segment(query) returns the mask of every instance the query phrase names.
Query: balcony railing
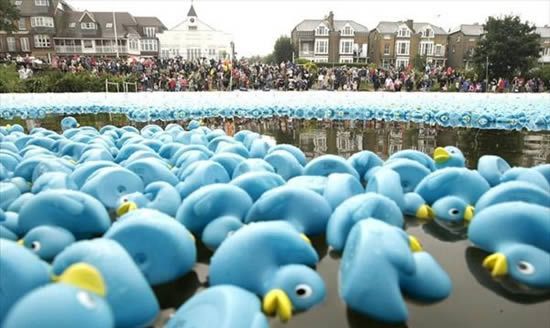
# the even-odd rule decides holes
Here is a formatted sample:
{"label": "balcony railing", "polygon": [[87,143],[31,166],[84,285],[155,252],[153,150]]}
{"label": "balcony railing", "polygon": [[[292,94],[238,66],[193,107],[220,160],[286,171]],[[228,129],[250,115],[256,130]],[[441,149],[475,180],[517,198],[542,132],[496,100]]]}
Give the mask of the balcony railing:
{"label": "balcony railing", "polygon": [[[80,45],[70,46],[65,46],[55,45],[55,49],[57,53],[71,54],[72,53],[87,53],[108,54],[112,54],[116,53],[116,46],[95,46],[95,48],[84,48]],[[124,53],[124,54],[128,53],[128,48],[125,46],[118,46],[119,53]]]}
{"label": "balcony railing", "polygon": [[78,45],[79,46],[60,46],[56,45],[55,47],[55,51],[58,53],[78,53],[82,52],[82,46]]}
{"label": "balcony railing", "polygon": [[[117,51],[117,47],[115,46],[97,46],[95,47],[96,53],[99,53],[104,54],[109,53],[116,53]],[[128,48],[125,46],[118,46],[118,52],[121,53],[126,53],[128,52]]]}

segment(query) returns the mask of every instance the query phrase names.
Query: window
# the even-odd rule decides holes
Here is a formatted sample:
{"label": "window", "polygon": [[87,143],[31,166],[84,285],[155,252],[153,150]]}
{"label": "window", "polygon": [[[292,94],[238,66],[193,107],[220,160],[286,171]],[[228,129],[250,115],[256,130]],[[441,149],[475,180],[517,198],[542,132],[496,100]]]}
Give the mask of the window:
{"label": "window", "polygon": [[443,46],[438,44],[438,45],[435,46],[435,55],[438,56],[442,56],[444,55],[443,50]]}
{"label": "window", "polygon": [[433,43],[431,42],[421,42],[420,45],[420,55],[425,56],[431,56],[433,53]]}
{"label": "window", "polygon": [[49,48],[50,46],[50,37],[47,35],[35,35],[34,38],[34,47],[37,48]]}
{"label": "window", "polygon": [[108,28],[113,28],[113,23],[106,23],[105,27]]}
{"label": "window", "polygon": [[390,45],[386,43],[385,45],[384,43],[384,55],[390,55]]}
{"label": "window", "polygon": [[407,67],[409,63],[409,59],[397,59],[396,62],[396,67],[399,68],[403,68],[401,67],[405,68]]}
{"label": "window", "polygon": [[16,41],[14,37],[8,37],[7,39],[7,43],[8,51],[11,52],[15,52],[16,50]]}
{"label": "window", "polygon": [[21,31],[25,31],[26,29],[26,22],[24,17],[23,17],[18,20],[18,30]]}
{"label": "window", "polygon": [[92,22],[82,22],[81,25],[81,29],[86,30],[95,30],[96,28],[96,24]]}
{"label": "window", "polygon": [[94,48],[94,44],[92,40],[83,40],[83,45],[85,49],[92,49]]}
{"label": "window", "polygon": [[25,52],[29,52],[30,50],[30,46],[29,39],[26,37],[22,37],[24,38],[20,38],[21,50],[21,51]]}
{"label": "window", "polygon": [[19,1],[15,1],[15,5],[17,6],[21,6],[22,2],[22,0],[17,0]]}
{"label": "window", "polygon": [[434,33],[432,29],[428,28],[427,28],[423,31],[422,36],[425,37],[433,37]]}
{"label": "window", "polygon": [[73,22],[69,24],[70,29],[71,28],[75,28],[76,27],[76,23],[74,22]]}
{"label": "window", "polygon": [[340,63],[353,63],[353,58],[348,57],[346,58],[340,58]]}
{"label": "window", "polygon": [[352,27],[348,25],[346,26],[345,26],[342,32],[342,35],[345,36],[353,36],[354,32],[352,28],[350,28]]}
{"label": "window", "polygon": [[197,30],[197,26],[189,26],[188,29],[191,30]]}
{"label": "window", "polygon": [[327,27],[323,25],[319,25],[321,26],[317,27],[315,35],[327,36],[329,33],[329,31]]}
{"label": "window", "polygon": [[410,30],[407,28],[403,27],[398,30],[398,37],[410,37]]}
{"label": "window", "polygon": [[158,45],[157,40],[153,40],[147,39],[145,40],[141,40],[141,51],[147,52],[151,52],[158,51]]}
{"label": "window", "polygon": [[146,27],[145,26],[144,31],[145,36],[153,38],[155,37],[156,30],[155,27]]}
{"label": "window", "polygon": [[309,53],[310,51],[310,44],[308,43],[302,43],[301,46],[301,51],[305,53]]}
{"label": "window", "polygon": [[52,17],[31,17],[31,26],[34,27],[54,27],[54,21]]}
{"label": "window", "polygon": [[36,0],[34,1],[36,6],[49,6],[49,0]]}
{"label": "window", "polygon": [[321,63],[326,63],[328,62],[328,58],[326,57],[319,57],[321,58],[316,58],[315,57],[314,62]]}
{"label": "window", "polygon": [[543,52],[543,56],[550,56],[550,48],[544,48]]}
{"label": "window", "polygon": [[134,51],[138,51],[139,49],[139,43],[137,39],[130,39],[129,42],[129,49]]}
{"label": "window", "polygon": [[322,54],[328,54],[328,40],[324,39],[326,40],[315,40],[315,53]]}
{"label": "window", "polygon": [[341,40],[340,43],[340,53],[343,54],[352,54],[353,52],[353,41],[351,40]]}
{"label": "window", "polygon": [[398,41],[397,43],[396,41],[397,54],[400,55],[409,55],[409,48],[410,42],[406,41]]}
{"label": "window", "polygon": [[191,60],[200,58],[201,56],[201,50],[198,48],[191,48],[187,49],[187,59]]}

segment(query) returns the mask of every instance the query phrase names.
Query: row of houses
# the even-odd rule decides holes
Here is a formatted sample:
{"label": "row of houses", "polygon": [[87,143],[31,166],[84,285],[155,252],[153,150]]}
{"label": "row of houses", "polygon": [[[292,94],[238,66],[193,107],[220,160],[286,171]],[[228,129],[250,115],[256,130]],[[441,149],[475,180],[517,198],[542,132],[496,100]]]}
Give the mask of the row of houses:
{"label": "row of houses", "polygon": [[[426,58],[427,62],[439,65],[463,68],[468,68],[471,64],[471,59],[475,48],[484,33],[483,25],[477,24],[464,24],[453,30],[445,31],[442,27],[426,22],[416,22],[412,20],[396,21],[382,21],[374,29],[370,30],[365,26],[352,20],[335,20],[334,15],[331,11],[324,19],[313,20],[309,19],[301,21],[291,32],[291,38],[297,53],[297,57],[317,62],[343,63],[362,62],[374,63],[380,66],[387,68],[392,65],[396,67],[407,66],[418,55]],[[541,35],[541,56],[539,61],[543,63],[550,63],[550,26],[536,28],[536,33]]]}

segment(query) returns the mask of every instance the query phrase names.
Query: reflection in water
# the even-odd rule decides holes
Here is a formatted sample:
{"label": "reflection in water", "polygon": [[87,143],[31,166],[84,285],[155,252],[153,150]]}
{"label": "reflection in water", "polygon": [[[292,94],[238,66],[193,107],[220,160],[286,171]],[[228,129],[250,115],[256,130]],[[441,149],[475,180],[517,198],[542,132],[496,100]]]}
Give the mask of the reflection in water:
{"label": "reflection in water", "polygon": [[467,226],[462,223],[456,224],[446,222],[442,222],[438,220],[433,220],[429,222],[422,225],[423,231],[441,241],[448,242],[454,242],[462,240],[467,239]]}
{"label": "reflection in water", "polygon": [[483,259],[491,254],[475,247],[468,247],[465,252],[466,260],[469,270],[479,283],[492,291],[498,295],[516,303],[525,304],[529,304],[538,303],[550,300],[550,291],[535,290],[519,284],[511,279],[507,278],[503,278],[498,280],[492,278],[489,272],[482,265]]}

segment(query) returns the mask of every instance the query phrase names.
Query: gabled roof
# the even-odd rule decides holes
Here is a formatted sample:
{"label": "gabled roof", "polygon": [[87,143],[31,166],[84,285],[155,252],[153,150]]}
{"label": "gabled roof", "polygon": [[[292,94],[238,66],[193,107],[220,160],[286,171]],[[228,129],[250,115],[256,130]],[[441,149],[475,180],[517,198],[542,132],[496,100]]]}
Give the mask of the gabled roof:
{"label": "gabled roof", "polygon": [[79,22],[83,20],[82,19],[86,16],[90,17],[90,18],[93,22],[97,22],[96,21],[94,17],[93,13],[91,13],[86,10],[82,13],[82,14],[79,20]]}
{"label": "gabled roof", "polygon": [[541,38],[550,38],[550,26],[545,26],[543,27],[537,27],[535,32],[541,36]]}
{"label": "gabled roof", "polygon": [[433,30],[435,35],[446,35],[447,33],[444,29],[440,27],[430,23],[418,22],[414,22],[413,25],[414,30],[417,32],[419,32],[423,31],[424,27],[428,26],[429,27]]}
{"label": "gabled roof", "polygon": [[[326,20],[318,19],[306,19],[299,23],[295,28],[296,31],[314,31],[321,23],[325,23],[325,25],[328,25]],[[369,32],[367,27],[356,22],[352,20],[334,20],[334,26],[337,31],[341,31],[347,23],[357,32]]]}
{"label": "gabled roof", "polygon": [[142,17],[134,16],[135,21],[136,19],[137,24],[144,27],[147,26],[153,27],[157,27],[162,30],[167,30],[166,26],[156,17]]}
{"label": "gabled roof", "polygon": [[190,17],[192,16],[197,17],[197,15],[193,5],[192,4],[188,12],[187,16]]}
{"label": "gabled roof", "polygon": [[[400,26],[402,25],[406,25],[406,21],[389,22],[391,21],[382,21],[377,25],[376,29],[379,33],[384,34],[388,34],[397,33]],[[417,33],[421,33],[425,26],[429,26],[433,30],[435,35],[445,35],[447,34],[444,29],[440,27],[430,23],[422,22],[413,22],[413,27],[412,32]]]}
{"label": "gabled roof", "polygon": [[483,25],[477,24],[463,24],[453,29],[449,34],[453,34],[458,32],[462,32],[464,35],[473,36],[481,36],[484,32],[484,30]]}

